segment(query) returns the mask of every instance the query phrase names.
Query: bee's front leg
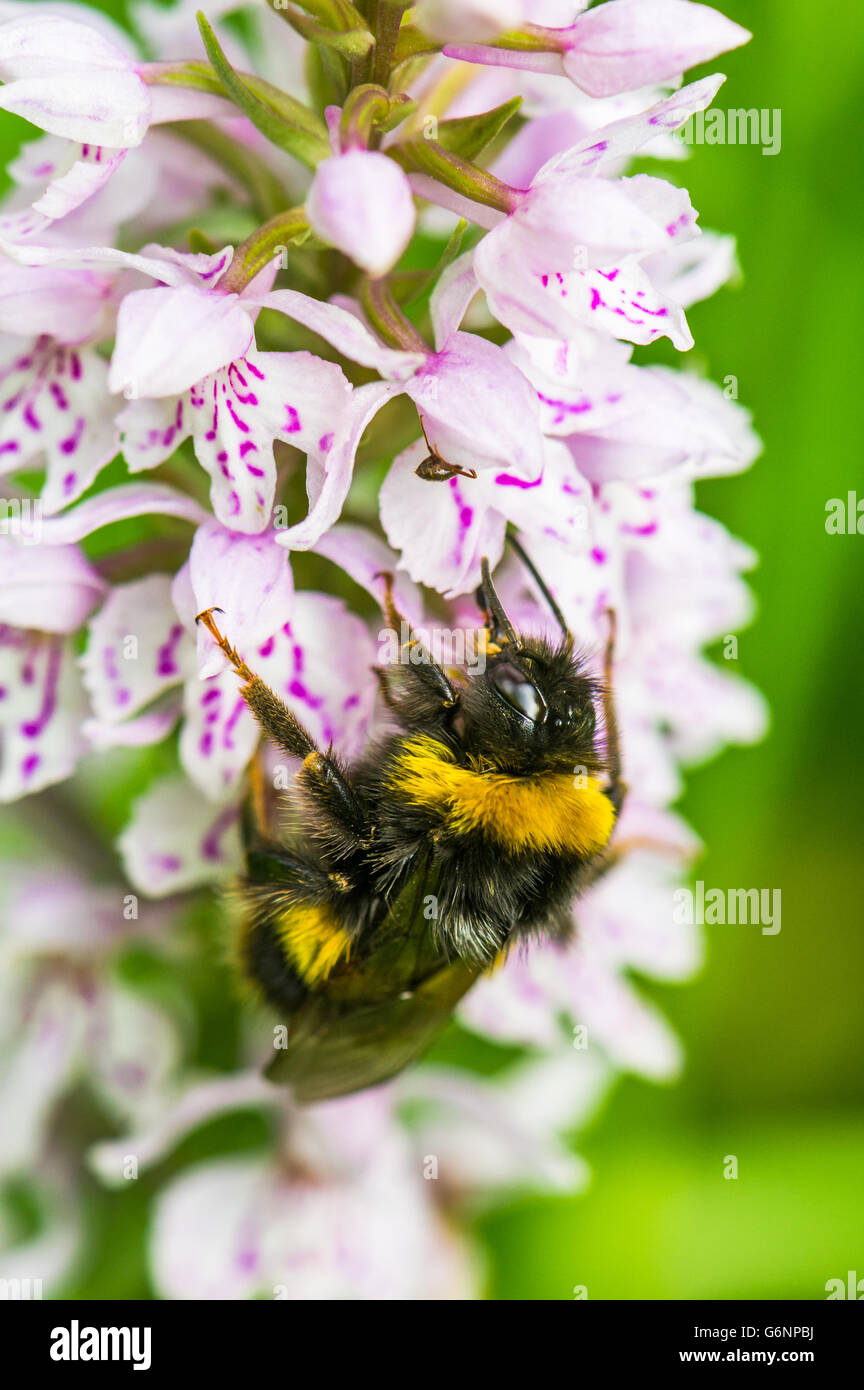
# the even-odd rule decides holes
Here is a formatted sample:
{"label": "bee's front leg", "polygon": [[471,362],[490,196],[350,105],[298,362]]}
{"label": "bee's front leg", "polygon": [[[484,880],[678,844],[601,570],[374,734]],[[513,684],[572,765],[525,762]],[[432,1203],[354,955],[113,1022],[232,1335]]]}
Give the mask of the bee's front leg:
{"label": "bee's front leg", "polygon": [[198,615],[197,622],[203,623],[242,681],[241,694],[267,737],[286,753],[303,760],[297,775],[296,784],[308,829],[319,838],[334,857],[341,857],[368,845],[370,829],[364,809],[344,770],[330,750],[322,753],[312,737],[278,695],[251,670],[220,631],[210,609]]}

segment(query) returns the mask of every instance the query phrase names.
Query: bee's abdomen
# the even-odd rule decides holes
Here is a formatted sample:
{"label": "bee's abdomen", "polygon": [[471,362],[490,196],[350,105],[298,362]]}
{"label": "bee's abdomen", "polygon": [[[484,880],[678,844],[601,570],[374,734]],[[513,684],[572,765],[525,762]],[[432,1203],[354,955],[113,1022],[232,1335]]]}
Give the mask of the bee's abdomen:
{"label": "bee's abdomen", "polygon": [[307,994],[307,987],[296,970],[288,962],[275,925],[269,921],[251,920],[242,925],[239,947],[240,967],[248,983],[280,1014],[289,1015],[297,1009]]}

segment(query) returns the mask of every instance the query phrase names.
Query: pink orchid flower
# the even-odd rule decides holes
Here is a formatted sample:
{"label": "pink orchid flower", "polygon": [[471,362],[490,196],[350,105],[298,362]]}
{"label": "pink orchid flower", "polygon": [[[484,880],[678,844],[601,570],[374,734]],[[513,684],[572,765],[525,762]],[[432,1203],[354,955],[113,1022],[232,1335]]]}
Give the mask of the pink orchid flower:
{"label": "pink orchid flower", "polygon": [[626,117],[596,131],[574,147],[546,162],[525,191],[513,191],[513,211],[495,224],[477,247],[473,268],[495,316],[512,330],[537,336],[563,338],[584,325],[636,343],[648,343],[665,334],[682,350],[693,345],[682,309],[655,288],[642,266],[646,258],[698,236],[695,212],[685,191],[648,174],[625,178],[604,178],[605,167],[640,148],[662,132],[679,128],[693,112],[708,105],[724,78],[716,76],[701,80],[634,117]]}
{"label": "pink orchid flower", "polygon": [[405,250],[413,234],[416,217],[412,191],[408,178],[398,164],[382,152],[366,149],[359,134],[345,139],[339,128],[340,107],[329,107],[326,112],[334,150],[333,156],[318,163],[305,203],[311,226],[324,241],[331,243],[372,276],[382,276],[390,270]]}
{"label": "pink orchid flower", "polygon": [[[428,449],[454,467],[470,473],[504,468],[526,483],[539,477],[544,461],[536,397],[522,373],[510,363],[504,351],[484,338],[460,330],[461,320],[477,289],[468,255],[457,260],[441,278],[431,300],[436,349],[399,350],[383,346],[354,311],[333,303],[322,303],[291,289],[273,291],[261,301],[306,325],[354,361],[374,369],[392,381],[387,395],[406,393],[416,405]],[[310,490],[310,512],[306,519],[280,535],[280,542],[292,548],[309,548],[337,520],[350,485],[353,456],[344,451],[326,459],[322,478]]]}
{"label": "pink orchid flower", "polygon": [[484,63],[544,73],[563,73],[590,97],[602,98],[677,78],[688,69],[748,42],[752,34],[710,7],[687,0],[612,0],[589,10],[565,28],[547,30],[549,51],[518,50],[452,42],[445,47],[446,55],[474,63]]}
{"label": "pink orchid flower", "polygon": [[140,145],[152,123],[231,114],[234,108],[227,101],[207,93],[147,85],[151,65],[139,62],[105,29],[65,15],[41,11],[0,22],[0,108],[16,113],[52,135],[60,136],[82,146],[81,155],[52,181],[42,203],[20,227],[28,233],[70,212],[103,187],[122,162],[128,149]]}

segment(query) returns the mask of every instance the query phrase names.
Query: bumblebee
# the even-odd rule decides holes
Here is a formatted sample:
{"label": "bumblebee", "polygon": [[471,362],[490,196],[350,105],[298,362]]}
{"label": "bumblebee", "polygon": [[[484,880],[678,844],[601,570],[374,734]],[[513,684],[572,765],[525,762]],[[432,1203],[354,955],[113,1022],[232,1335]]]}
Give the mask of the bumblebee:
{"label": "bumblebee", "polygon": [[530,938],[565,940],[573,930],[569,904],[609,863],[606,852],[624,796],[611,677],[614,635],[612,614],[603,683],[587,675],[562,614],[522,547],[514,543],[554,613],[563,635],[558,643],[516,633],[503,608],[484,559],[477,598],[484,620],[485,668],[471,673],[446,669],[434,662],[394,607],[390,576],[383,610],[394,631],[408,633],[409,660],[376,671],[394,726],[358,764],[347,768],[331,749],[323,752],[276,694],[252,671],[219,630],[212,609],[198,615],[242,681],[241,692],[267,738],[286,754],[301,760],[291,800],[297,828],[284,841],[268,833],[259,772],[256,825],[247,816],[245,872],[238,886],[240,909],[236,948],[243,973],[285,1024],[267,1076],[290,1086],[298,1102],[315,1102],[381,1083],[418,1058],[444,1026],[461,997],[511,946]]}

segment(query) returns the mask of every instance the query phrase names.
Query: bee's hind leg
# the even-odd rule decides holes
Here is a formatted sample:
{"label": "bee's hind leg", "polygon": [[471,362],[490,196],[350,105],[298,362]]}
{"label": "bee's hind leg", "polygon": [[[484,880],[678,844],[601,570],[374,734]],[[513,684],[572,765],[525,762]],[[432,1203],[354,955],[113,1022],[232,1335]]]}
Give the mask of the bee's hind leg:
{"label": "bee's hind leg", "polygon": [[[241,694],[267,737],[290,756],[303,759],[294,784],[298,790],[303,820],[331,854],[338,858],[368,845],[369,828],[365,811],[345,772],[331,751],[324,753],[286,705],[248,666],[220,631],[213,616],[215,608],[200,613],[196,621],[203,623],[242,681]],[[253,808],[255,796],[253,772]]]}
{"label": "bee's hind leg", "polygon": [[602,701],[605,732],[606,764],[610,782],[604,792],[619,815],[629,788],[622,778],[622,770],[619,733],[613,686],[613,669],[617,627],[616,612],[610,608],[607,612],[609,629],[604,659],[604,678]]}

